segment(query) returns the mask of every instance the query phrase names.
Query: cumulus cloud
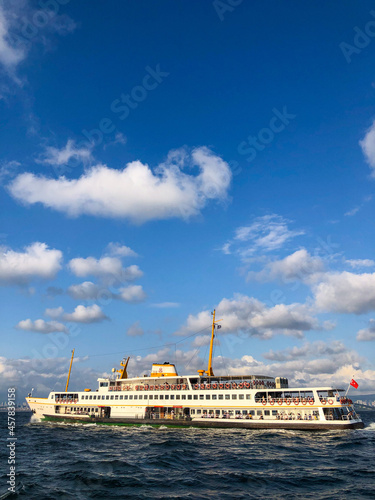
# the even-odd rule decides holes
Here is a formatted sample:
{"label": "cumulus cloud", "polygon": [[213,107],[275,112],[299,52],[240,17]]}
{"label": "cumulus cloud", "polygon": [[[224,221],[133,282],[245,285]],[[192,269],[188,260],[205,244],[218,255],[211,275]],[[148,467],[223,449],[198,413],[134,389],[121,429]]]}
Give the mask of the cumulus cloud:
{"label": "cumulus cloud", "polygon": [[115,298],[119,298],[119,299],[129,303],[137,303],[141,302],[145,300],[147,296],[142,287],[143,286],[137,285],[129,285],[131,286],[124,287],[119,289],[119,294],[115,294]]}
{"label": "cumulus cloud", "polygon": [[285,350],[275,351],[271,350],[263,354],[263,358],[274,361],[288,361],[296,359],[319,355],[319,356],[328,355],[335,355],[344,353],[348,350],[341,341],[332,341],[328,343],[321,341],[311,342],[307,342],[301,346],[294,346]]}
{"label": "cumulus cloud", "polygon": [[87,280],[86,282],[68,287],[67,292],[71,297],[77,300],[97,300],[101,290],[99,286]]}
{"label": "cumulus cloud", "polygon": [[[292,304],[288,305],[280,304],[268,308],[265,304],[254,298],[238,294],[232,299],[223,298],[216,309],[217,317],[223,318],[221,333],[243,333],[264,338],[270,338],[277,333],[302,337],[304,331],[323,329],[316,318],[312,317],[307,307],[300,304]],[[211,322],[211,314],[209,310],[199,312],[197,315],[189,315],[185,324],[176,334],[183,335],[198,331],[210,326]]]}
{"label": "cumulus cloud", "polygon": [[47,334],[54,332],[62,332],[67,333],[68,331],[65,325],[61,323],[54,321],[47,322],[42,319],[40,319],[33,321],[31,319],[27,319],[19,322],[16,326],[17,329]]}
{"label": "cumulus cloud", "polygon": [[371,319],[367,328],[359,330],[356,337],[358,341],[374,341],[375,339],[375,320]]}
{"label": "cumulus cloud", "polygon": [[[186,219],[199,213],[210,199],[225,200],[231,179],[230,166],[206,147],[194,149],[190,156],[184,151],[170,153],[166,162],[158,166],[153,173],[149,166],[137,161],[131,162],[122,169],[112,169],[104,165],[98,165],[85,172],[80,178],[70,180],[63,177],[53,179],[28,173],[21,174],[9,184],[9,191],[14,198],[26,204],[41,203],[45,206],[73,216],[78,216],[84,214],[105,217],[124,218],[136,223],[143,223],[149,220],[164,219],[175,217]],[[199,175],[186,174],[181,170],[188,165],[199,167]]]}
{"label": "cumulus cloud", "polygon": [[359,143],[362,149],[364,155],[367,162],[373,170],[372,175],[375,176],[375,120],[367,131],[363,139]]}
{"label": "cumulus cloud", "polygon": [[345,271],[341,273],[326,273],[318,284],[314,285],[313,289],[315,296],[315,302],[318,309],[324,311],[360,314],[368,312],[375,309],[375,273],[356,274]]}
{"label": "cumulus cloud", "polygon": [[110,255],[120,257],[136,257],[138,256],[136,252],[131,249],[130,247],[116,243],[110,242],[107,247],[107,251]]}
{"label": "cumulus cloud", "polygon": [[276,279],[282,280],[284,282],[296,281],[297,280],[303,281],[313,274],[323,271],[324,267],[322,259],[318,257],[314,257],[309,254],[306,249],[301,249],[282,259],[268,263],[262,271],[258,272],[248,272],[248,279],[255,279],[259,281],[272,281]]}
{"label": "cumulus cloud", "polygon": [[120,259],[116,257],[103,257],[99,259],[95,259],[94,257],[89,257],[85,258],[74,258],[69,262],[68,266],[73,273],[78,277],[95,276],[103,279],[111,284],[128,282],[136,280],[143,276],[143,273],[137,265],[132,265],[124,268]]}
{"label": "cumulus cloud", "polygon": [[44,152],[39,159],[36,160],[37,163],[55,166],[67,165],[73,160],[77,160],[83,163],[87,163],[88,161],[92,160],[92,151],[90,147],[85,146],[77,147],[73,140],[69,139],[66,145],[60,149],[55,147],[49,146],[46,147]]}
{"label": "cumulus cloud", "polygon": [[36,242],[25,248],[23,252],[19,252],[6,248],[1,250],[0,255],[0,284],[5,285],[12,285],[14,284],[23,285],[27,284],[34,279],[45,279],[43,280],[53,279],[57,273],[61,268],[62,254],[61,250],[49,249],[45,243]]}
{"label": "cumulus cloud", "polygon": [[206,346],[210,344],[211,336],[209,335],[199,335],[195,337],[192,343],[192,347],[199,347]]}
{"label": "cumulus cloud", "polygon": [[126,334],[129,336],[142,336],[144,335],[144,331],[140,325],[140,323],[138,320],[137,322],[133,323],[127,330]]}
{"label": "cumulus cloud", "polygon": [[88,306],[78,305],[75,309],[73,313],[64,313],[62,317],[65,321],[80,323],[93,323],[100,322],[106,319],[108,319],[98,305],[94,304],[95,305]]}

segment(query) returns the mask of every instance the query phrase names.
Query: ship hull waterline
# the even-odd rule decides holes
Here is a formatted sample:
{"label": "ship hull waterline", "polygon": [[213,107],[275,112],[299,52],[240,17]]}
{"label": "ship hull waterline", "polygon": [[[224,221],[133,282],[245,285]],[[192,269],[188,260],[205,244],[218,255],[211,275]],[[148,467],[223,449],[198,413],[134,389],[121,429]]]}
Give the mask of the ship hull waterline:
{"label": "ship hull waterline", "polygon": [[331,423],[291,421],[274,421],[270,422],[262,421],[245,421],[227,420],[205,419],[183,420],[134,418],[100,418],[96,417],[92,418],[82,418],[75,416],[69,417],[65,415],[50,415],[44,414],[42,421],[76,424],[76,423],[83,424],[113,425],[126,426],[146,426],[158,427],[163,426],[173,428],[185,428],[189,427],[204,428],[246,429],[271,429],[315,431],[332,430],[363,429],[365,424],[361,421],[357,422],[339,423]]}

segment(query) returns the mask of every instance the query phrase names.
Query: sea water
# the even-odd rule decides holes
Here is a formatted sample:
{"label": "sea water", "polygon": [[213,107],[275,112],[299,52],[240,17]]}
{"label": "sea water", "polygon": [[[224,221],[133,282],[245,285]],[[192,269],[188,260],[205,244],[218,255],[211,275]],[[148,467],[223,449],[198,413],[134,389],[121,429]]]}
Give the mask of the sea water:
{"label": "sea water", "polygon": [[0,498],[53,499],[246,499],[252,498],[279,499],[336,499],[340,498],[361,499],[374,498],[375,484],[375,412],[362,413],[366,428],[360,430],[332,431],[246,430],[184,428],[180,429],[154,428],[149,426],[125,427],[32,422],[29,413],[16,413],[16,473],[17,493],[7,497],[7,455],[6,440],[8,436],[6,413],[0,413],[2,445],[0,452]]}

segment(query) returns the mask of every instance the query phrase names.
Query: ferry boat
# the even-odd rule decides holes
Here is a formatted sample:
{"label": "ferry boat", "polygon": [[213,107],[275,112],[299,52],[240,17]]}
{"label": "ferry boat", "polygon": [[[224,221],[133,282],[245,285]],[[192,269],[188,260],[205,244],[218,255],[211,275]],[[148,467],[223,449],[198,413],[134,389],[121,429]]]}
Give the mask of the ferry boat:
{"label": "ferry boat", "polygon": [[198,370],[197,374],[179,376],[174,364],[167,362],[160,364],[154,363],[149,374],[129,378],[127,372],[129,357],[120,362],[121,368],[113,371],[112,377],[98,379],[97,390],[68,391],[74,349],[72,355],[65,392],[51,392],[47,398],[34,397],[30,393],[26,400],[33,413],[42,420],[53,421],[126,425],[143,425],[181,427],[318,430],[363,428],[364,424],[344,390],[330,386],[289,388],[287,378],[256,375],[215,376],[212,367],[213,342],[217,323],[214,310],[208,365],[207,370]]}

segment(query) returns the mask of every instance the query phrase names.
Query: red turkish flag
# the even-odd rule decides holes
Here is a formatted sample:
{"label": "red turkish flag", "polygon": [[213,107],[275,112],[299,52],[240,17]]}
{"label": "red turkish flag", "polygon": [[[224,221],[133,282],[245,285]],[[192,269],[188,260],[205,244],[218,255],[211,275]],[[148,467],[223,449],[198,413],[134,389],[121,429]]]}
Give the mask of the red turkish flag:
{"label": "red turkish flag", "polygon": [[358,388],[358,384],[353,378],[350,383],[350,385],[354,387],[356,389]]}

